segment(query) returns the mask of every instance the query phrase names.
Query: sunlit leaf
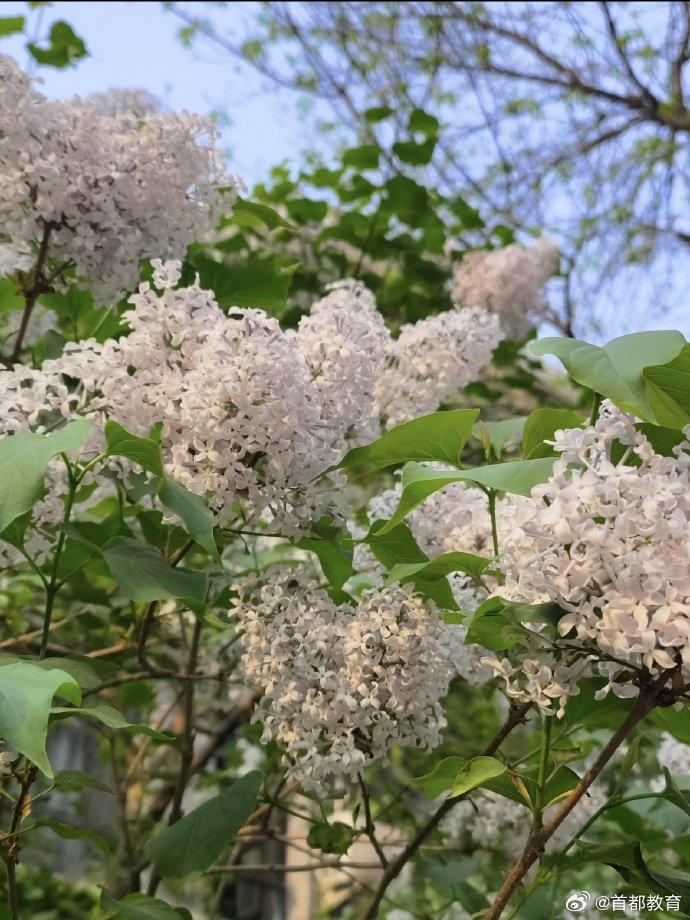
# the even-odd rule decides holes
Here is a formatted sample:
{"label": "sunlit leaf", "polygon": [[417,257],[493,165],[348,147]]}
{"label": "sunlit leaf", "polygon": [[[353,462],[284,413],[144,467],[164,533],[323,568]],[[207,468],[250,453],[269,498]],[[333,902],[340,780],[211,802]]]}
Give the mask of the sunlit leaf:
{"label": "sunlit leaf", "polygon": [[0,666],[0,734],[9,749],[13,749],[24,755],[49,777],[53,775],[46,751],[46,739],[53,698],[57,695],[77,705],[81,702],[81,689],[72,676],[64,670],[43,668],[33,663],[21,661]]}
{"label": "sunlit leaf", "polygon": [[684,336],[678,331],[655,331],[625,335],[614,339],[602,347],[569,338],[544,338],[531,343],[529,349],[536,356],[551,354],[559,358],[572,378],[577,382],[612,400],[619,407],[636,415],[646,421],[657,421],[668,424],[661,419],[657,419],[648,400],[643,370],[652,365],[665,364],[675,359],[685,344]]}
{"label": "sunlit leaf", "polygon": [[30,510],[40,494],[46,469],[51,460],[59,454],[77,450],[82,446],[91,428],[90,422],[85,419],[76,419],[50,435],[28,432],[10,436],[0,439],[0,532],[4,531],[16,518]]}
{"label": "sunlit leaf", "polygon": [[458,463],[460,453],[471,434],[473,425],[478,415],[478,410],[468,409],[460,409],[433,413],[396,426],[367,446],[351,448],[339,466],[352,470],[364,467],[379,469],[399,465],[408,461],[439,461],[451,464]]}

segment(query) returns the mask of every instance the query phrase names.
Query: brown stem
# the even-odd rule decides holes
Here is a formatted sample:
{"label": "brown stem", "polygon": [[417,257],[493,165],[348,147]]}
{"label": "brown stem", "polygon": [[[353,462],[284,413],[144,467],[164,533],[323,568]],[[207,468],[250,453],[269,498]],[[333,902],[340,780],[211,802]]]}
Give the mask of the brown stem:
{"label": "brown stem", "polygon": [[365,833],[369,839],[379,859],[381,866],[385,869],[388,865],[388,861],[375,833],[375,825],[372,818],[369,793],[362,775],[358,773],[358,780],[362,794],[365,817]]}
{"label": "brown stem", "polygon": [[129,876],[127,884],[127,889],[123,894],[139,890],[139,873],[137,869],[137,862],[136,853],[131,834],[129,824],[127,790],[121,776],[117,760],[117,751],[114,737],[110,735],[109,740],[112,775],[117,799],[125,853],[129,868]]}
{"label": "brown stem", "polygon": [[[194,682],[188,681],[185,686],[184,699],[184,733],[181,754],[181,766],[171,808],[170,824],[174,823],[182,817],[182,798],[188,782],[193,759],[194,737]],[[194,674],[197,666],[200,637],[203,624],[198,618],[195,623],[188,657],[186,673],[189,678]]]}
{"label": "brown stem", "polygon": [[19,860],[21,846],[17,834],[20,828],[30,789],[37,775],[37,768],[34,764],[30,764],[23,776],[19,777],[20,791],[14,806],[9,831],[2,841],[2,857],[6,864],[6,869],[11,920],[19,920],[19,903],[16,882],[16,866]]}
{"label": "brown stem", "polygon": [[8,888],[10,914],[11,920],[19,920],[19,904],[18,893],[16,883],[16,865],[12,860],[8,860],[6,864],[6,869]]}
{"label": "brown stem", "polygon": [[215,866],[204,871],[203,875],[229,874],[253,872],[260,873],[271,872],[284,873],[307,872],[324,869],[348,868],[358,870],[371,870],[380,868],[378,862],[346,862],[336,859],[332,859],[300,864],[266,864],[262,863],[221,866]]}
{"label": "brown stem", "polygon": [[[152,679],[151,671],[140,671],[103,681],[96,687],[83,691],[83,697],[87,696],[97,694],[104,690],[118,687],[129,683]],[[222,678],[222,673],[206,674],[183,675],[172,672],[173,673],[165,675],[181,682],[192,682],[217,681]]]}
{"label": "brown stem", "polygon": [[159,604],[158,600],[153,600],[147,607],[140,622],[137,646],[137,658],[140,665],[145,669],[149,676],[156,677],[161,676],[161,669],[158,669],[148,658],[146,651],[149,631]]}
{"label": "brown stem", "polygon": [[[148,606],[142,618],[140,625],[137,646],[137,657],[140,664],[152,677],[160,678],[177,677],[177,671],[157,668],[149,659],[147,654],[148,634],[160,602],[154,599]],[[175,568],[193,545],[194,541],[190,538],[169,560],[169,566]]]}
{"label": "brown stem", "polygon": [[8,367],[14,364],[19,357],[32,313],[39,296],[44,290],[43,268],[47,257],[48,245],[51,232],[56,225],[50,222],[45,222],[39,250],[32,286],[25,296],[25,305],[20,325],[12,352],[7,362]]}
{"label": "brown stem", "polygon": [[599,775],[614,753],[636,725],[657,705],[658,697],[656,687],[653,691],[641,692],[629,714],[604,748],[591,768],[587,770],[562,806],[553,818],[542,826],[534,829],[528,839],[522,854],[507,876],[493,903],[485,915],[483,920],[496,920],[500,917],[508,902],[521,883],[529,869],[544,851],[545,845]]}
{"label": "brown stem", "polygon": [[[182,818],[182,800],[190,778],[194,757],[194,699],[195,683],[189,680],[185,683],[183,709],[184,727],[179,774],[172,798],[171,810],[168,825],[172,825]],[[186,676],[193,676],[197,668],[199,645],[203,623],[201,619],[196,619],[190,645],[186,668]],[[160,876],[154,870],[148,888],[149,895],[154,895],[160,881]]]}
{"label": "brown stem", "polygon": [[[0,641],[0,650],[27,642],[41,636],[43,631],[43,626],[24,633],[24,634]],[[58,621],[51,622],[50,627],[50,631],[54,631],[76,618],[75,616],[70,616]]]}
{"label": "brown stem", "polygon": [[[446,799],[422,827],[395,860],[390,862],[381,879],[363,920],[376,920],[381,902],[385,896],[389,886],[400,873],[404,867],[414,856],[428,837],[457,803],[467,797],[463,794]],[[523,721],[525,715],[531,704],[527,703],[516,707],[511,707],[508,717],[502,727],[483,751],[483,756],[491,756],[496,752],[505,739],[519,723]]]}
{"label": "brown stem", "polygon": [[[194,775],[204,769],[216,752],[234,733],[237,729],[248,721],[259,697],[255,696],[248,698],[235,709],[218,731],[209,741],[205,748],[200,751],[194,759],[190,768],[190,775]],[[159,792],[149,811],[149,818],[154,822],[160,820],[170,804],[175,790],[175,784],[166,784]]]}

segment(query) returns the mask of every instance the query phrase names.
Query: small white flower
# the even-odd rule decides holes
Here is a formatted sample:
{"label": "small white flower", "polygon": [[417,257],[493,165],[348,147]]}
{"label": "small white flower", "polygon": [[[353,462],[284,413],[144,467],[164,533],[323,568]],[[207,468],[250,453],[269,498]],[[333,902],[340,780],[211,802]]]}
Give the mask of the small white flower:
{"label": "small white flower", "polygon": [[18,752],[10,750],[0,751],[0,775],[11,775],[13,768],[13,764],[18,760],[19,756]]}

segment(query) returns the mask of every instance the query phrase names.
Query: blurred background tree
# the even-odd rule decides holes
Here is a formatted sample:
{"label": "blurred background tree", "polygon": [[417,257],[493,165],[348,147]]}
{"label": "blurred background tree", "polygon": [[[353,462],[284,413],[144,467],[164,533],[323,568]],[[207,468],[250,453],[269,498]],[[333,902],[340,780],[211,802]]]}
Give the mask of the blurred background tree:
{"label": "blurred background tree", "polygon": [[[411,162],[423,169],[425,185],[449,193],[460,190],[488,223],[500,223],[515,233],[538,227],[554,233],[566,257],[558,307],[564,329],[576,334],[626,331],[630,325],[674,322],[675,306],[686,291],[690,224],[688,217],[688,61],[690,45],[690,3],[633,3],[273,2],[264,4],[244,36],[238,36],[236,17],[223,5],[171,3],[167,7],[182,21],[181,37],[192,46],[212,46],[253,65],[270,84],[313,98],[314,148],[322,151],[323,131],[333,142],[379,144],[386,152],[379,166],[390,178]],[[422,109],[441,123],[434,144],[422,136],[410,144],[410,113]],[[390,118],[371,117],[375,111],[390,112]]]}

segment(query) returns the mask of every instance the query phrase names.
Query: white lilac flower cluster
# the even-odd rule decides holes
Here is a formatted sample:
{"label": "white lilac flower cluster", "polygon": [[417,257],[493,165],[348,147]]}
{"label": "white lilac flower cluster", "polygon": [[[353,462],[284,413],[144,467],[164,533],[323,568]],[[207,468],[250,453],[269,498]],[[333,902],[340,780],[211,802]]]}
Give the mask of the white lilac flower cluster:
{"label": "white lilac flower cluster", "polygon": [[212,123],[194,115],[152,114],[148,101],[143,112],[132,111],[129,102],[107,98],[52,101],[37,92],[28,76],[9,58],[0,57],[0,219],[2,233],[15,249],[38,248],[48,231],[48,254],[55,262],[73,264],[78,278],[90,286],[99,304],[118,299],[136,284],[140,259],[156,255],[180,257],[190,243],[200,238],[216,224],[222,199],[220,188],[233,183],[224,175],[216,149]]}
{"label": "white lilac flower cluster", "polygon": [[[376,412],[374,392],[393,344],[370,293],[355,281],[337,285],[302,321],[297,331],[283,331],[276,320],[259,310],[231,309],[227,315],[198,281],[180,289],[181,263],[154,260],[153,283],[142,283],[123,318],[132,329],[128,335],[101,343],[91,340],[67,344],[60,359],[46,360],[39,370],[19,365],[0,372],[0,413],[6,433],[39,429],[81,411],[96,420],[89,447],[100,447],[104,419],[113,419],[134,433],[145,437],[153,426],[161,425],[161,443],[167,473],[198,494],[211,493],[210,503],[221,524],[237,519],[240,504],[245,520],[263,517],[289,535],[299,532],[326,513],[337,513],[343,478],[338,474],[323,475],[352,446],[374,438],[383,424]],[[409,417],[419,414],[413,403],[409,404]],[[478,368],[468,356],[469,368]]]}
{"label": "white lilac flower cluster", "polygon": [[240,586],[239,597],[230,614],[236,616],[244,649],[242,668],[248,682],[264,692],[255,717],[264,724],[264,740],[272,738],[284,748],[290,774],[311,789],[320,790],[337,779],[356,780],[358,772],[375,759],[387,759],[394,745],[432,748],[439,743],[444,721],[440,701],[447,691],[451,673],[439,644],[443,624],[438,610],[403,587],[382,588],[365,593],[357,604],[338,604],[302,569],[279,567],[264,581],[251,580]]}
{"label": "white lilac flower cluster", "polygon": [[[458,803],[442,822],[441,828],[448,837],[457,840],[466,840],[479,849],[495,848],[504,856],[514,860],[522,853],[532,826],[532,813],[527,807],[488,790],[483,790]],[[573,810],[554,833],[547,845],[547,852],[556,852],[564,847],[588,820],[606,804],[608,797],[602,787],[595,785],[579,801]],[[553,813],[558,810],[559,804],[546,809],[543,819],[547,822]]]}
{"label": "white lilac flower cluster", "polygon": [[299,352],[307,363],[325,417],[334,426],[333,441],[342,450],[374,440],[379,432],[379,419],[375,412],[373,393],[391,348],[391,338],[371,292],[359,281],[346,280],[332,285],[328,294],[312,306],[310,313],[300,321],[295,339]]}
{"label": "white lilac flower cluster", "polygon": [[468,253],[454,267],[454,281],[453,296],[456,302],[471,307],[481,307],[499,316],[501,328],[508,337],[517,340],[523,339],[532,327],[544,318],[547,306],[544,288],[547,282],[559,269],[560,253],[554,242],[548,238],[542,237],[529,246],[515,244],[490,252],[480,251]]}
{"label": "white lilac flower cluster", "polygon": [[478,377],[479,371],[489,360],[494,349],[503,337],[497,318],[483,308],[456,308],[411,324],[403,325],[398,338],[393,342],[385,369],[377,381],[375,392],[375,410],[388,428],[418,416],[433,412],[443,401],[457,393]]}
{"label": "white lilac flower cluster", "polygon": [[637,677],[679,674],[686,682],[690,677],[690,445],[684,441],[669,458],[655,452],[646,437],[635,428],[635,419],[605,401],[595,425],[556,433],[554,447],[560,455],[548,482],[533,489],[531,499],[516,507],[511,532],[504,542],[501,565],[506,577],[505,596],[525,603],[556,602],[565,612],[558,625],[561,651],[548,650],[547,643],[522,662],[494,661],[491,665],[506,679],[509,693],[519,699],[535,699],[544,712],[550,710],[552,701],[577,693],[578,678],[596,668],[609,677],[609,687],[619,696],[635,696],[639,691]]}

